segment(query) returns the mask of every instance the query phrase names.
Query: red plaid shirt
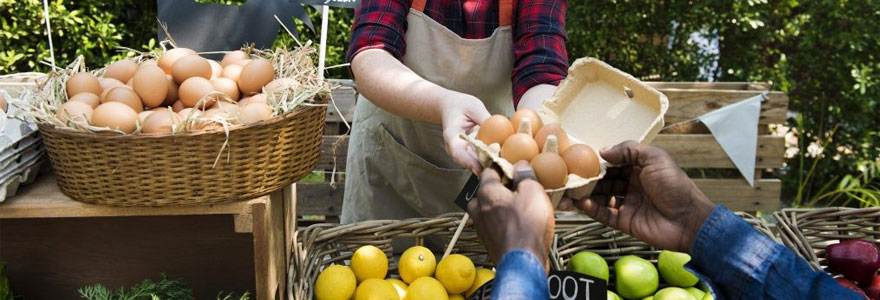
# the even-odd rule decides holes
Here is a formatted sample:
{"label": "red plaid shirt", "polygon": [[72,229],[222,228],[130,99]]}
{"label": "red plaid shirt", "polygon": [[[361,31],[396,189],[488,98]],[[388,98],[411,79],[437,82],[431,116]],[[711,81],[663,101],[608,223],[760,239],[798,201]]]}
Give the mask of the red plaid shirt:
{"label": "red plaid shirt", "polygon": [[[564,26],[564,19],[566,8],[566,0],[516,0],[514,4],[514,19],[513,23],[514,41],[514,66],[512,74],[514,105],[518,104],[520,97],[530,88],[539,84],[550,84],[557,85],[567,75],[568,61],[565,43],[567,38]],[[360,8],[356,10],[350,46],[347,55],[349,61],[361,51],[368,49],[384,49],[400,60],[406,52],[405,32],[406,28],[406,19],[412,0],[362,0]],[[499,9],[498,0],[428,0],[423,13],[430,17],[465,39],[480,39],[489,37],[499,25]]]}

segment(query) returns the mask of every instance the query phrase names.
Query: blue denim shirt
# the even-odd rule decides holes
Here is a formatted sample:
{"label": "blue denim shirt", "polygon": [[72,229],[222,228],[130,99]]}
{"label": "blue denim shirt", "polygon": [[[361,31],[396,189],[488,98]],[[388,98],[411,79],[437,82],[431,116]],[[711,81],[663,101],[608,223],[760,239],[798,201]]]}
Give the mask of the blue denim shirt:
{"label": "blue denim shirt", "polygon": [[[841,286],[830,276],[822,272],[813,271],[806,262],[796,256],[793,252],[752,228],[749,224],[720,204],[710,215],[700,229],[691,249],[692,260],[687,264],[705,282],[711,282],[711,287],[717,299],[732,300],[746,299],[751,300],[768,299],[863,300],[861,296]],[[492,299],[549,299],[546,275],[541,264],[534,255],[523,250],[516,250],[505,254],[498,266],[495,287],[492,291]]]}

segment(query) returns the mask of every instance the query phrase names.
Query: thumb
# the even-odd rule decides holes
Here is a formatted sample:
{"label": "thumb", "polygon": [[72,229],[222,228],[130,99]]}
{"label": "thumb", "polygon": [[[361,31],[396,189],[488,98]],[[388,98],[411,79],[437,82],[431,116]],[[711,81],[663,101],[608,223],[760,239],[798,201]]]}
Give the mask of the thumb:
{"label": "thumb", "polygon": [[621,166],[626,165],[641,165],[640,156],[641,145],[634,141],[629,140],[609,148],[601,149],[600,154],[608,163]]}

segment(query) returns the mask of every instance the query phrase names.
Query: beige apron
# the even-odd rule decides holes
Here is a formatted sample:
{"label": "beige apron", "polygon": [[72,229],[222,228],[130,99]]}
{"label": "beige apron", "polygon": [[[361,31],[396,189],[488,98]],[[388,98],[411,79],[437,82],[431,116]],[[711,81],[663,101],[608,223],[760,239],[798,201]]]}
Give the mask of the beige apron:
{"label": "beige apron", "polygon": [[[454,162],[445,151],[441,125],[398,117],[376,106],[363,97],[357,101],[348,153],[343,207],[341,221],[347,223],[379,219],[399,219],[415,217],[431,217],[448,212],[461,211],[452,203],[471,173]],[[407,18],[408,26],[406,36],[407,50],[402,62],[423,78],[445,88],[469,94],[481,99],[490,113],[510,116],[513,112],[511,78],[513,62],[512,29],[512,0],[500,0],[500,25],[488,39],[464,39],[424,14],[425,0],[414,0]]]}

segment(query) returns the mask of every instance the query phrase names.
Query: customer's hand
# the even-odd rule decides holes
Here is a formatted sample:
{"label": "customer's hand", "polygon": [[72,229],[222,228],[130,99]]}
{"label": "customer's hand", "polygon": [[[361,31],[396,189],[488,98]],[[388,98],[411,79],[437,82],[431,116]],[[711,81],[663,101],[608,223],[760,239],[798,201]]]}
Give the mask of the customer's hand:
{"label": "customer's hand", "polygon": [[603,179],[599,181],[591,196],[585,199],[575,200],[575,205],[591,217],[602,223],[618,229],[661,249],[688,252],[699,229],[714,208],[714,204],[710,202],[664,150],[657,148],[629,141],[604,150],[600,154],[605,160],[621,167],[609,169]]}
{"label": "customer's hand", "polygon": [[479,235],[494,262],[498,263],[504,254],[512,250],[521,249],[531,252],[541,261],[547,271],[549,270],[548,255],[553,236],[555,223],[553,207],[543,187],[536,181],[534,173],[527,163],[521,162],[515,166],[515,191],[508,190],[502,183],[498,173],[492,169],[486,169],[482,172],[480,185],[476,199],[470,201],[468,205],[468,212],[473,218]]}
{"label": "customer's hand", "polygon": [[455,162],[479,175],[482,168],[478,160],[475,150],[465,141],[460,138],[460,134],[466,134],[491,116],[482,102],[477,97],[462,93],[456,93],[454,98],[444,99],[441,119],[446,152],[452,157]]}

